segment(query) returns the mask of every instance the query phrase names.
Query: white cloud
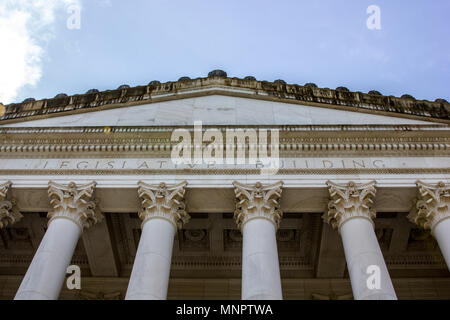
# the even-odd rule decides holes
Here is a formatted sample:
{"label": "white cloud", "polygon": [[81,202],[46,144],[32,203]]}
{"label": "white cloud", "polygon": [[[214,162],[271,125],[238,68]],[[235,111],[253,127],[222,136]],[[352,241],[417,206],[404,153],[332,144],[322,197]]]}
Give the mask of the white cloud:
{"label": "white cloud", "polygon": [[81,6],[81,0],[0,0],[0,102],[7,103],[13,102],[15,98],[19,95],[20,89],[27,85],[35,86],[42,77],[42,62],[46,52],[46,47],[49,41],[53,40],[56,15],[58,13],[66,14],[66,9],[69,4],[76,4]]}

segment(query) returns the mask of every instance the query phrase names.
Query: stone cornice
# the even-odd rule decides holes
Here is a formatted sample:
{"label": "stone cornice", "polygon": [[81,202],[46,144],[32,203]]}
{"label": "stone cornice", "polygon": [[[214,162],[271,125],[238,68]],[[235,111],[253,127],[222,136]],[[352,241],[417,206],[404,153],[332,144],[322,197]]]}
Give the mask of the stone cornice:
{"label": "stone cornice", "polygon": [[[224,132],[228,129],[277,129],[281,132],[314,132],[314,136],[319,132],[346,132],[361,131],[365,132],[372,131],[393,131],[397,132],[430,131],[450,130],[450,126],[445,124],[413,124],[391,125],[375,125],[370,125],[202,125],[203,132],[209,129],[217,129]],[[139,133],[172,133],[173,130],[182,128],[189,131],[194,132],[194,126],[135,126],[131,127],[127,126],[123,127],[119,126],[108,127],[100,126],[76,127],[0,127],[0,134],[57,134],[63,133],[74,134],[129,134],[134,136]]]}
{"label": "stone cornice", "polygon": [[81,230],[88,228],[94,224],[103,220],[103,216],[98,209],[98,203],[93,198],[93,194],[96,184],[95,182],[85,185],[78,186],[73,182],[66,186],[50,181],[49,183],[48,192],[51,206],[53,207],[53,211],[48,213],[49,221],[49,225],[53,220],[61,218],[69,219],[79,226]]}
{"label": "stone cornice", "polygon": [[374,226],[373,218],[376,218],[376,212],[371,209],[376,192],[376,182],[374,181],[364,184],[357,184],[351,181],[346,185],[336,184],[329,181],[327,183],[330,195],[330,200],[328,206],[328,211],[323,216],[323,220],[328,223],[334,228],[339,230],[344,223],[353,218],[361,218],[368,219]]}
{"label": "stone cornice", "polygon": [[280,201],[283,182],[279,182],[271,185],[264,186],[259,182],[254,185],[247,185],[236,182],[233,183],[236,199],[236,209],[234,214],[234,218],[239,229],[242,231],[244,224],[253,219],[266,219],[272,222],[277,230],[278,230],[283,214],[280,208]]}
{"label": "stone cornice", "polygon": [[181,229],[184,224],[188,222],[190,218],[189,214],[185,210],[184,194],[187,182],[185,181],[176,185],[166,185],[165,183],[161,183],[158,185],[150,185],[141,181],[139,183],[138,194],[141,200],[142,208],[138,216],[143,220],[142,226],[151,219],[158,218],[167,220],[173,225],[175,229]]}
{"label": "stone cornice", "polygon": [[419,192],[419,196],[408,217],[410,221],[425,229],[429,229],[433,231],[437,224],[446,219],[450,219],[450,185],[440,181],[437,185],[432,185],[419,181],[418,180],[417,185]]}
{"label": "stone cornice", "polygon": [[32,100],[6,106],[6,113],[0,118],[0,122],[8,123],[18,120],[32,120],[40,118],[46,118],[52,115],[69,114],[163,101],[215,94],[231,95],[252,98],[320,106],[373,113],[428,119],[450,120],[450,104],[442,100],[434,102],[426,101],[420,101],[410,98],[400,98],[346,91],[325,89],[309,86],[289,85],[281,81],[272,82],[214,76],[213,74],[210,78],[186,79],[175,82],[161,83],[154,83],[147,86],[141,86],[101,92],[90,92],[83,95],[63,96],[37,101]]}
{"label": "stone cornice", "polygon": [[20,213],[15,206],[16,202],[14,199],[10,200],[7,200],[7,195],[10,188],[12,184],[11,182],[7,182],[0,185],[0,229],[11,225],[19,221],[23,217]]}
{"label": "stone cornice", "polygon": [[[279,149],[282,154],[287,154],[301,157],[309,152],[316,153],[320,152],[337,154],[357,152],[362,152],[376,154],[404,152],[410,154],[426,154],[430,152],[448,155],[450,148],[449,126],[347,126],[341,128],[334,126],[300,126],[298,127],[273,127],[280,130],[280,142]],[[170,156],[170,152],[177,143],[171,141],[171,133],[174,128],[162,128],[160,132],[155,128],[111,128],[106,133],[104,128],[44,128],[40,129],[22,128],[0,128],[0,157],[8,157],[14,154],[37,154],[48,154],[52,156],[77,153],[91,154],[100,152],[106,157],[110,156],[115,157],[121,152],[125,152],[129,155],[134,154],[154,154]],[[207,143],[202,143],[205,148]]]}

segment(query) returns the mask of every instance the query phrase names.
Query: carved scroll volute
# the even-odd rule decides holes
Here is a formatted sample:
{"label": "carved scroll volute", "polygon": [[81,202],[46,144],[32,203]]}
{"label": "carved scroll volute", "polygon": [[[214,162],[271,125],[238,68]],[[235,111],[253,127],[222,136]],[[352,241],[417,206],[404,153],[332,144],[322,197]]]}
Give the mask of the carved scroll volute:
{"label": "carved scroll volute", "polygon": [[434,229],[438,223],[446,219],[450,218],[450,185],[440,181],[436,186],[419,181],[417,182],[418,192],[418,196],[412,209],[408,217],[410,221],[425,229],[434,230]]}
{"label": "carved scroll volute", "polygon": [[50,181],[48,191],[50,202],[53,208],[53,212],[49,212],[48,217],[50,218],[49,225],[54,219],[61,218],[70,219],[78,225],[82,230],[102,221],[103,217],[98,207],[98,201],[92,197],[93,195],[96,184],[96,182],[78,186],[73,182],[66,186]]}
{"label": "carved scroll volute", "polygon": [[174,227],[180,229],[190,220],[190,216],[186,211],[184,198],[187,182],[185,181],[175,185],[168,185],[164,183],[160,183],[159,185],[150,185],[143,182],[139,182],[138,186],[138,194],[141,200],[142,209],[139,214],[139,216],[143,221],[142,226],[149,220],[153,218],[159,218],[164,219],[172,223]]}
{"label": "carved scroll volute", "polygon": [[374,181],[364,184],[357,184],[352,181],[345,185],[337,184],[328,181],[327,184],[329,189],[330,199],[328,206],[328,211],[323,216],[324,221],[332,225],[333,228],[338,229],[348,220],[356,217],[365,218],[369,220],[373,224],[373,220],[376,216],[376,212],[372,208],[373,200],[376,194],[376,182]]}
{"label": "carved scroll volute", "polygon": [[236,199],[236,209],[234,214],[234,218],[238,228],[242,231],[244,224],[253,219],[258,218],[263,218],[269,220],[274,224],[276,229],[278,230],[283,214],[280,208],[280,200],[282,192],[282,188],[283,182],[281,181],[274,184],[264,186],[259,182],[254,185],[247,185],[236,182],[233,183]]}
{"label": "carved scroll volute", "polygon": [[8,200],[7,198],[8,192],[12,184],[11,182],[7,182],[0,185],[0,229],[11,225],[21,220],[23,216],[21,215],[16,206],[16,200],[12,199]]}

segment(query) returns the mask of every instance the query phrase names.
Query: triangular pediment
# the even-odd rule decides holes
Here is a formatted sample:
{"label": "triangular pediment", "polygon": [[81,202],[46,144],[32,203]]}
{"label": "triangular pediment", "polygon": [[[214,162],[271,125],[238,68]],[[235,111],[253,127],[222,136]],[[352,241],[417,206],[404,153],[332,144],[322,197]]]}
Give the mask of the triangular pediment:
{"label": "triangular pediment", "polygon": [[[412,118],[401,114],[386,115],[369,110],[360,110],[356,108],[330,105],[320,106],[307,105],[306,103],[294,103],[273,101],[257,98],[250,98],[228,95],[212,94],[198,97],[178,98],[165,101],[153,102],[144,102],[140,104],[113,106],[106,108],[78,110],[69,114],[63,112],[52,115],[48,115],[35,120],[26,118],[18,119],[14,122],[0,125],[6,127],[64,127],[107,126],[188,126],[193,125],[195,121],[202,121],[204,125],[360,125],[373,125],[430,124],[430,122]],[[432,119],[436,122],[440,120]]]}

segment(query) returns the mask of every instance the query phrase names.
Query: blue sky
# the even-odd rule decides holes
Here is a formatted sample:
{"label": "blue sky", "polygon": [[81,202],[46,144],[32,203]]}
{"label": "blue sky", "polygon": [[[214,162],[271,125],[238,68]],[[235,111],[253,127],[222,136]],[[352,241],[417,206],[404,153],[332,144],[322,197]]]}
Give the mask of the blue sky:
{"label": "blue sky", "polygon": [[[239,0],[218,1],[208,0],[173,1],[151,0],[0,0],[0,71],[2,75],[0,82],[0,101],[5,103],[21,101],[29,96],[37,99],[54,97],[57,93],[77,94],[95,88],[101,90],[114,89],[123,84],[142,85],[154,80],[163,82],[176,80],[182,76],[205,77],[212,69],[223,69],[232,77],[255,76],[259,81],[282,79],[289,83],[304,84],[312,81],[320,87],[335,88],[342,85],[353,91],[366,92],[373,89],[387,95],[401,96],[406,93],[421,99],[434,100],[438,98],[450,99],[450,0],[370,0],[337,0],[293,1]],[[365,24],[369,16],[366,11],[370,5],[377,5],[381,11],[381,30],[369,30]],[[81,29],[68,29],[66,21],[71,15],[66,9],[71,5],[81,6]]]}

